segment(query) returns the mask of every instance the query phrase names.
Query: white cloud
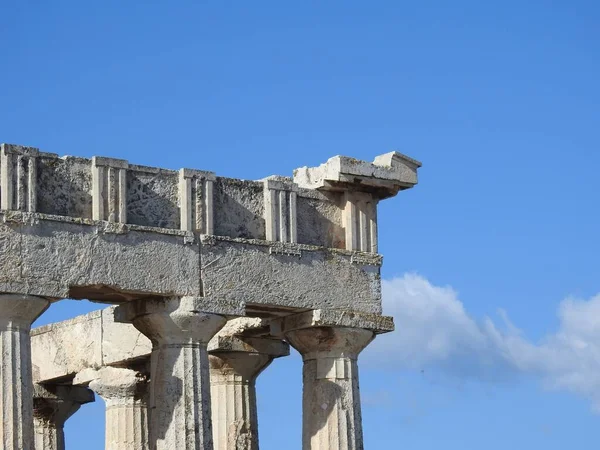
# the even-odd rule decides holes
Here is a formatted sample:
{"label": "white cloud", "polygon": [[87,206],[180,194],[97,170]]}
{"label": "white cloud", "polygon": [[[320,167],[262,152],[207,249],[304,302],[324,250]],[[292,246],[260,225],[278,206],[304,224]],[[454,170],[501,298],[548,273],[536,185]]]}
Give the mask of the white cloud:
{"label": "white cloud", "polygon": [[588,300],[571,298],[563,300],[558,308],[559,327],[556,333],[548,335],[538,343],[528,340],[520,330],[512,324],[504,311],[499,311],[500,324],[487,317],[480,321],[473,319],[466,311],[456,292],[450,287],[433,286],[427,279],[415,274],[407,274],[402,277],[383,281],[384,313],[395,316],[396,332],[378,338],[365,352],[365,358],[377,360],[378,364],[401,368],[417,369],[436,368],[450,375],[465,378],[474,378],[490,381],[504,380],[519,375],[536,375],[550,388],[567,390],[590,399],[596,411],[600,412],[600,294]]}

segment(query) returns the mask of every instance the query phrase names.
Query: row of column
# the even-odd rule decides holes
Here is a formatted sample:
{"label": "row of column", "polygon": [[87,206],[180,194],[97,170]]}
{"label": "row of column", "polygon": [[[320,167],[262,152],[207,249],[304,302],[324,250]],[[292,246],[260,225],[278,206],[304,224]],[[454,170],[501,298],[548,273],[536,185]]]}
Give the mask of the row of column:
{"label": "row of column", "polygon": [[[209,342],[228,320],[222,315],[202,311],[198,299],[173,298],[162,300],[135,301],[124,307],[127,317],[135,327],[153,342],[149,379],[130,369],[108,367],[79,374],[73,383],[88,386],[106,401],[106,448],[110,450],[188,450],[257,450],[258,444],[255,380],[274,358],[286,354],[285,344],[271,339],[229,337],[226,343],[217,343],[209,355]],[[363,448],[357,360],[358,355],[375,336],[372,330],[299,320],[280,325],[277,329],[303,356],[303,450],[358,450]],[[90,400],[83,391],[41,392],[35,408],[36,436],[33,430],[34,415],[29,332],[31,324],[47,306],[47,301],[34,297],[3,295],[0,299],[0,343],[2,350],[0,369],[2,424],[0,428],[0,438],[3,450],[52,449],[65,447],[61,424],[83,404]]]}

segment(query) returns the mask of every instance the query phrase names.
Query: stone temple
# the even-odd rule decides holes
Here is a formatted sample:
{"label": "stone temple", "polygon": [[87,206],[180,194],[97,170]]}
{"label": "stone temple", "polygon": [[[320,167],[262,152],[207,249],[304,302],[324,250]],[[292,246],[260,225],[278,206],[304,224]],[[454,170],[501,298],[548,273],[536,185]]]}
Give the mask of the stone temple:
{"label": "stone temple", "polygon": [[[419,162],[396,152],[383,154],[370,163],[338,155],[318,167],[295,169],[293,177],[271,176],[259,181],[234,180],[196,169],[170,170],[131,164],[125,160],[102,157],[89,159],[45,153],[31,147],[3,144],[0,148],[0,340],[2,355],[0,371],[1,448],[5,450],[64,449],[64,422],[97,393],[106,403],[106,450],[255,450],[259,449],[255,381],[273,359],[289,355],[290,345],[303,356],[303,450],[362,450],[363,446],[357,358],[377,334],[393,331],[393,319],[382,315],[380,277],[382,258],[378,253],[377,204],[416,184]],[[107,304],[106,309],[31,330],[31,324],[53,303],[65,298],[84,299]]]}

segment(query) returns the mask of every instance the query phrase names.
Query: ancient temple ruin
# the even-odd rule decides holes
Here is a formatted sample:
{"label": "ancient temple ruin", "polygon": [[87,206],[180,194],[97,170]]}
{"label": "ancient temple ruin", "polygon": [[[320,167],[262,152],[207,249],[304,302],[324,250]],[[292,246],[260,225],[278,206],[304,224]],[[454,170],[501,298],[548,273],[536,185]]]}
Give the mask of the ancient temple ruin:
{"label": "ancient temple ruin", "polygon": [[[0,151],[0,276],[1,414],[0,441],[4,450],[64,449],[63,423],[96,393],[106,402],[106,450],[258,450],[255,379],[276,358],[288,356],[290,344],[303,356],[303,450],[361,450],[363,446],[357,360],[360,352],[380,333],[393,331],[393,319],[382,315],[380,281],[382,258],[378,253],[377,203],[415,185],[420,163],[397,152],[383,154],[370,163],[338,155],[318,167],[296,169],[291,177],[273,176],[257,181],[234,180],[196,169],[169,170],[131,164],[125,160],[101,157],[89,159],[45,153],[30,147],[2,144]],[[85,299],[108,304],[103,310],[29,331],[32,323],[51,303],[67,298]]]}

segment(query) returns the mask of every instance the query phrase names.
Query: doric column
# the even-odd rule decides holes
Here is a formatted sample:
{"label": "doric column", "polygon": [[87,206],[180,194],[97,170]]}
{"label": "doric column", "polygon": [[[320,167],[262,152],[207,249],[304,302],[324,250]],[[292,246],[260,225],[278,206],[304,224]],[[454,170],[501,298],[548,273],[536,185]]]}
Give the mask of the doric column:
{"label": "doric column", "polygon": [[49,301],[38,297],[4,294],[0,296],[0,382],[1,386],[0,397],[0,412],[2,419],[0,426],[0,447],[4,450],[21,450],[34,448],[33,414],[33,388],[31,362],[31,348],[29,332],[32,322],[47,308]]}
{"label": "doric column", "polygon": [[[275,358],[289,355],[289,345],[279,340],[238,336],[227,336],[220,333],[209,343],[209,351],[213,433],[215,450],[259,450],[256,393],[256,378]],[[245,319],[233,319],[237,321]]]}
{"label": "doric column", "polygon": [[201,311],[208,306],[205,299],[192,297],[160,299],[140,300],[128,305],[127,314],[134,326],[152,341],[150,410],[151,424],[151,450],[213,450],[211,419],[209,366],[207,348],[208,342],[226,322],[225,316]]}
{"label": "doric column", "polygon": [[283,321],[282,330],[291,345],[301,353],[304,362],[303,373],[303,450],[363,450],[362,424],[357,361],[358,355],[373,339],[376,331],[391,331],[393,324],[390,318],[369,316],[351,312],[318,310],[291,316]]}
{"label": "doric column", "polygon": [[82,372],[75,377],[74,383],[81,384],[88,384],[89,388],[102,397],[106,404],[105,450],[149,450],[147,398],[147,382],[145,377],[138,372],[124,368],[104,367],[98,370],[89,369]]}
{"label": "doric column", "polygon": [[35,435],[35,450],[65,450],[64,429],[64,425],[67,419],[73,415],[79,409],[82,404],[88,403],[94,401],[94,393],[83,387],[76,386],[56,385],[44,385],[36,384],[34,388],[33,408]]}

